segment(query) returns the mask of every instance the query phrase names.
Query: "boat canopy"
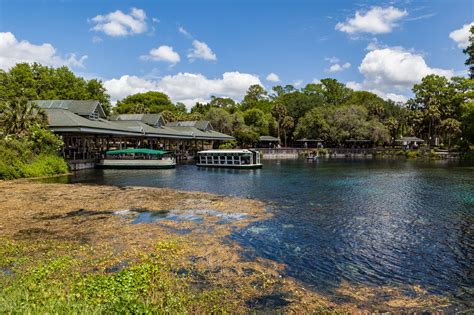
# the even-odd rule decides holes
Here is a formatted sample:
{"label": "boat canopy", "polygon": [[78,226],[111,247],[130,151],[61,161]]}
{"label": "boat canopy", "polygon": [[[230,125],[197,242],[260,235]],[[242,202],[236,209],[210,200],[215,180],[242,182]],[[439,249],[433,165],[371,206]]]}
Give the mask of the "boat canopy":
{"label": "boat canopy", "polygon": [[131,149],[111,150],[107,151],[104,153],[108,155],[125,154],[141,154],[158,155],[162,155],[166,154],[173,153],[172,151],[156,150],[149,149],[143,148],[136,149],[134,148],[129,148]]}

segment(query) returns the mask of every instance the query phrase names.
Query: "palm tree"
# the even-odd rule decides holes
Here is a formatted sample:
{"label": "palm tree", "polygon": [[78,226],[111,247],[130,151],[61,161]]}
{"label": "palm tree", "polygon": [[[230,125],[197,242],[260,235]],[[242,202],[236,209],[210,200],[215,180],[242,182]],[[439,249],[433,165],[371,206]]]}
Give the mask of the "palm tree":
{"label": "palm tree", "polygon": [[13,135],[20,136],[28,134],[32,127],[36,126],[47,127],[47,115],[43,109],[39,108],[36,103],[30,102],[27,99],[21,98],[0,105],[1,110],[0,115],[0,127],[5,135]]}

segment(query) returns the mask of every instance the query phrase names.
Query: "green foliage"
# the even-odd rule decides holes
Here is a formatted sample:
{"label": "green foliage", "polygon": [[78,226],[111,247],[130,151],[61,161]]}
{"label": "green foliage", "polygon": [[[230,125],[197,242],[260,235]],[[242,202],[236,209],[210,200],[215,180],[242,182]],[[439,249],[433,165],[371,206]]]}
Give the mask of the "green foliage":
{"label": "green foliage", "polygon": [[214,129],[220,132],[230,134],[233,130],[233,119],[231,114],[225,110],[221,108],[211,108],[207,113],[204,118],[205,119],[210,121]]}
{"label": "green foliage", "polygon": [[465,65],[469,67],[469,69],[470,79],[474,79],[474,26],[471,26],[470,30],[469,43],[469,44],[463,51],[467,56],[467,58],[465,62]]}
{"label": "green foliage", "polygon": [[[0,179],[12,179],[26,177],[37,177],[48,176],[67,173],[68,169],[67,163],[62,158],[58,156],[53,147],[59,144],[60,140],[54,139],[54,135],[51,134],[45,137],[53,141],[51,146],[45,145],[41,147],[33,140],[25,139],[7,139],[0,140]],[[45,141],[43,137],[41,141]]]}
{"label": "green foliage", "polygon": [[243,115],[245,124],[253,129],[256,133],[266,135],[268,134],[269,122],[270,117],[265,114],[262,110],[256,108],[252,108],[245,111]]}
{"label": "green foliage", "polygon": [[29,100],[56,100],[60,99],[83,100],[95,99],[100,101],[107,115],[110,111],[110,98],[100,80],[94,79],[88,81],[76,75],[66,67],[52,68],[36,63],[31,64],[25,63],[18,63],[7,72],[0,70],[0,100],[7,101],[12,101],[19,98],[23,98]]}
{"label": "green foliage", "polygon": [[11,179],[23,177],[36,177],[53,175],[67,173],[68,167],[66,163],[57,153],[63,144],[62,140],[51,132],[45,129],[46,119],[46,114],[33,103],[28,103],[25,99],[8,102],[3,106],[4,109],[0,115],[1,124],[3,137],[0,141],[0,179]]}
{"label": "green foliage", "polygon": [[45,112],[34,103],[30,103],[24,98],[20,98],[2,103],[2,110],[0,113],[0,126],[4,134],[9,135],[23,136],[28,135],[31,129],[35,127],[46,127],[47,123],[47,117]]}
{"label": "green foliage", "polygon": [[408,159],[412,159],[419,158],[422,156],[421,152],[417,150],[412,150],[414,151],[406,151],[406,153],[405,154]]}
{"label": "green foliage", "polygon": [[252,108],[258,107],[260,102],[265,102],[267,98],[267,92],[261,85],[255,84],[257,85],[251,85],[248,90],[243,100],[241,105],[243,110],[246,110]]}
{"label": "green foliage", "polygon": [[251,129],[247,127],[244,127],[246,128],[236,130],[234,133],[234,137],[235,137],[238,144],[243,147],[250,146],[252,146],[259,141],[259,134]]}
{"label": "green foliage", "polygon": [[179,109],[172,103],[167,95],[161,92],[149,91],[149,92],[133,94],[128,96],[122,100],[118,101],[114,111],[119,114],[134,113],[159,113],[166,110],[173,112],[182,111],[182,106],[179,107]]}
{"label": "green foliage", "polygon": [[237,144],[237,142],[233,140],[228,140],[230,141],[225,141],[225,142],[219,145],[219,149],[232,149],[236,148]]}
{"label": "green foliage", "polygon": [[[193,289],[190,276],[180,276],[174,271],[173,261],[179,253],[181,247],[175,242],[159,242],[154,252],[144,255],[142,259],[119,272],[111,273],[78,271],[82,269],[92,269],[90,263],[79,257],[74,257],[53,253],[43,254],[44,258],[31,260],[32,254],[29,250],[35,250],[31,244],[26,245],[8,244],[2,239],[0,267],[10,266],[14,265],[15,276],[9,279],[0,273],[0,303],[3,312],[10,313],[39,314],[95,314],[114,313],[129,314],[182,313],[192,312],[205,313],[221,313],[230,307],[222,297],[231,293],[226,290],[217,288]],[[27,256],[27,260],[20,260],[17,256]],[[22,267],[24,263],[28,268]]]}

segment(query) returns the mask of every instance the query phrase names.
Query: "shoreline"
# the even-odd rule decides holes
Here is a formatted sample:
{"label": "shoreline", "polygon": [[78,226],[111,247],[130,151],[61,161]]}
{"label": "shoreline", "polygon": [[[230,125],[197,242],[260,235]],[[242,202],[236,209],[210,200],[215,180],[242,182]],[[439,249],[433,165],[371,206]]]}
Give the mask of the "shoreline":
{"label": "shoreline", "polygon": [[[340,290],[351,299],[347,302],[336,304],[327,297],[307,288],[296,280],[285,276],[285,265],[261,257],[251,262],[243,258],[243,247],[227,238],[236,229],[242,229],[255,222],[271,218],[272,214],[266,210],[262,201],[197,192],[182,191],[164,188],[134,187],[123,187],[81,184],[44,184],[23,179],[0,182],[0,240],[0,254],[7,258],[0,260],[0,284],[12,286],[19,285],[19,290],[25,289],[15,282],[15,274],[25,277],[47,262],[67,257],[74,263],[63,268],[68,275],[79,272],[92,278],[100,276],[109,279],[152,261],[156,265],[163,265],[166,270],[164,280],[171,283],[168,294],[181,297],[184,309],[199,312],[208,312],[216,309],[229,311],[246,312],[251,310],[305,312],[359,311],[364,309],[401,311],[412,310],[436,310],[447,302],[442,298],[430,296],[419,287],[421,298],[409,298],[396,293],[393,288],[354,288],[342,283]],[[394,297],[386,301],[376,301],[374,291],[390,292]],[[149,297],[147,307],[164,307],[154,290],[153,297]],[[77,279],[64,276],[67,288],[70,281],[72,292],[77,286]],[[101,301],[87,307],[102,307]],[[133,224],[139,217],[145,221]],[[46,282],[59,280],[52,276]],[[12,301],[10,305],[14,308],[19,306]]]}

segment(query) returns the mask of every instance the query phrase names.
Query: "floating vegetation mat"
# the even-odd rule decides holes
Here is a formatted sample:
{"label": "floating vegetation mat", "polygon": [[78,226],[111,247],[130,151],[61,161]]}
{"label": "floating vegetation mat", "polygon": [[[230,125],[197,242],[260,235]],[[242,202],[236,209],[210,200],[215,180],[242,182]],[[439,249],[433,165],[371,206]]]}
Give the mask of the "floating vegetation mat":
{"label": "floating vegetation mat", "polygon": [[393,311],[407,311],[437,310],[436,306],[446,302],[433,297],[420,300],[389,300],[378,305],[362,287],[353,292],[350,288],[340,287],[352,299],[337,303],[316,292],[309,290],[293,279],[285,276],[285,266],[274,261],[261,258],[247,259],[242,255],[243,247],[227,238],[233,231],[246,227],[251,223],[270,218],[271,214],[260,201],[228,197],[196,192],[185,192],[166,189],[135,187],[119,187],[71,184],[43,184],[24,181],[0,182],[0,313],[148,313],[152,312],[179,313],[220,313],[224,312],[247,313],[252,310],[303,313],[322,312],[327,313],[357,311],[361,309],[355,301],[362,299],[362,309]]}

